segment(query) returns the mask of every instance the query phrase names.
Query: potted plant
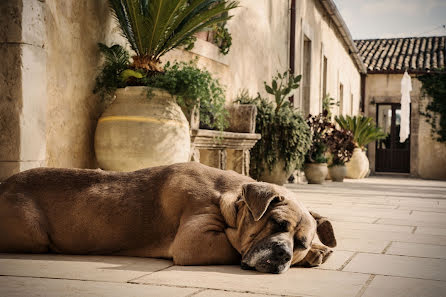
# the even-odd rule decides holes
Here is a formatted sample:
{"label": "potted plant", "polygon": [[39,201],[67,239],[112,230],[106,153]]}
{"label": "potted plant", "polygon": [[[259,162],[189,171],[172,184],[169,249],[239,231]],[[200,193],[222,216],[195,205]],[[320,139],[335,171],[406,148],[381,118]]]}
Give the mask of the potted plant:
{"label": "potted plant", "polygon": [[386,137],[386,134],[378,127],[377,127],[372,118],[363,116],[343,116],[342,115],[334,118],[341,128],[351,131],[353,135],[355,147],[353,154],[349,162],[346,163],[347,172],[346,177],[356,179],[362,178],[366,177],[369,171],[369,161],[365,153],[365,146],[369,143]]}
{"label": "potted plant", "polygon": [[352,132],[341,128],[333,129],[329,138],[328,146],[332,157],[332,161],[328,168],[331,179],[335,182],[343,182],[343,180],[346,175],[347,170],[345,164],[345,163],[349,161],[352,156],[355,146]]}
{"label": "potted plant", "polygon": [[333,124],[327,119],[327,110],[322,113],[314,116],[310,115],[308,116],[307,123],[310,128],[312,139],[312,143],[310,148],[306,155],[305,159],[304,172],[308,183],[313,184],[322,184],[328,174],[327,159],[328,146],[332,132],[335,128]]}
{"label": "potted plant", "polygon": [[299,112],[295,109],[291,107],[287,99],[292,90],[298,88],[301,76],[294,76],[287,72],[283,73],[278,73],[273,79],[270,86],[265,81],[265,88],[268,93],[274,95],[275,100],[272,102],[258,94],[256,98],[252,98],[246,92],[242,93],[236,101],[243,104],[253,104],[257,106],[256,129],[256,133],[260,133],[262,137],[251,150],[250,171],[250,175],[256,179],[281,185],[287,182],[288,178],[295,169],[301,167],[303,163],[305,155],[311,144],[310,132],[307,124]]}
{"label": "potted plant", "polygon": [[[109,47],[102,45],[100,48],[106,59],[102,70],[97,79],[96,91],[103,94],[115,91],[116,98],[99,119],[95,135],[95,151],[100,167],[107,170],[128,171],[148,167],[188,161],[190,150],[190,139],[189,124],[182,110],[185,110],[190,120],[194,106],[200,105],[200,109],[212,109],[221,105],[221,99],[225,97],[222,89],[210,76],[192,65],[177,63],[173,65],[167,64],[163,69],[160,58],[172,49],[188,44],[195,33],[231,18],[225,13],[238,6],[237,1],[187,0],[170,1],[154,0],[150,1],[138,0],[109,0],[112,12],[135,55],[130,56],[119,44]],[[190,81],[190,73],[202,78]],[[215,97],[205,98],[205,94],[210,94]],[[195,94],[186,93],[192,90]]]}

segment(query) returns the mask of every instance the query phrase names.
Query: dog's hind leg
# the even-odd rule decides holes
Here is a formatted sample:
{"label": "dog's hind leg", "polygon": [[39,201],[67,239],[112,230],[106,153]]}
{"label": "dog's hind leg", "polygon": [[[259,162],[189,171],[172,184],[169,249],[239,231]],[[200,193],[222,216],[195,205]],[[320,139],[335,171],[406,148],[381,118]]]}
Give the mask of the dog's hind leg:
{"label": "dog's hind leg", "polygon": [[3,193],[0,197],[0,252],[18,252],[43,253],[48,251],[49,243],[46,227],[46,221],[34,201],[22,194],[15,193],[13,194]]}

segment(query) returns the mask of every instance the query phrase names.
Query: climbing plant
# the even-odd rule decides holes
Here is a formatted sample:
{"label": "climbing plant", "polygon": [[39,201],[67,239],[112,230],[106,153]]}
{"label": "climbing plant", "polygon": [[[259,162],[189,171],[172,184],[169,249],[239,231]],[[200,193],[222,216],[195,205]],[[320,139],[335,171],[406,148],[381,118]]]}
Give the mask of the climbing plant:
{"label": "climbing plant", "polygon": [[430,73],[417,76],[417,78],[422,84],[422,92],[426,105],[420,112],[431,126],[432,137],[439,142],[446,142],[446,72],[444,68]]}

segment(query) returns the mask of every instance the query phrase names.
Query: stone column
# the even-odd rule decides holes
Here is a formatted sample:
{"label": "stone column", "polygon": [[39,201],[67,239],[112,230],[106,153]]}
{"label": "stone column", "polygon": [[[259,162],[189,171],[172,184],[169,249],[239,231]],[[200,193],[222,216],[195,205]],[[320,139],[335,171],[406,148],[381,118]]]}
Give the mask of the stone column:
{"label": "stone column", "polygon": [[45,2],[37,0],[9,0],[0,2],[0,153],[0,180],[3,180],[13,174],[33,167],[45,166],[46,150],[46,135],[45,131],[46,121],[46,53],[44,48],[45,36],[44,9]]}

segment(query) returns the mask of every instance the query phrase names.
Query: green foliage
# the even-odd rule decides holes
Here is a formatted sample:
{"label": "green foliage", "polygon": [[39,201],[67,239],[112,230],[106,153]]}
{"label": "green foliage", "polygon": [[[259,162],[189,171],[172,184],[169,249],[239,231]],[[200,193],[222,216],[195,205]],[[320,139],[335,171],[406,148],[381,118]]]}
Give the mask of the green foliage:
{"label": "green foliage", "polygon": [[340,103],[333,98],[328,94],[323,98],[322,106],[323,112],[324,110],[327,114],[327,117],[329,118],[333,117],[332,116],[331,108],[334,106],[339,106]]}
{"label": "green foliage", "polygon": [[309,129],[301,114],[287,104],[282,104],[280,110],[272,103],[259,95],[253,99],[245,89],[237,98],[236,102],[243,104],[253,104],[257,106],[256,129],[256,133],[260,133],[262,137],[251,150],[251,164],[250,173],[254,178],[259,179],[263,171],[267,169],[272,170],[274,165],[281,160],[285,161],[284,170],[288,171],[294,168],[301,168],[304,160],[305,155],[311,144],[311,138]]}
{"label": "green foliage", "polygon": [[307,123],[310,128],[312,140],[311,146],[305,157],[305,162],[310,163],[327,163],[327,157],[326,157],[330,142],[330,138],[335,127],[329,120],[326,112],[313,116],[309,115],[307,119]]}
{"label": "green foliage", "polygon": [[227,120],[228,112],[224,109],[225,101],[225,94],[224,90],[217,79],[213,79],[211,75],[208,71],[197,68],[195,61],[189,63],[183,62],[167,63],[164,68],[164,73],[148,77],[144,80],[147,86],[165,89],[171,94],[176,96],[178,104],[190,114],[193,107],[199,104],[200,110],[200,122],[214,129],[223,130],[227,125]]}
{"label": "green foliage", "polygon": [[[433,138],[440,142],[446,142],[446,73],[444,69],[418,76],[417,79],[422,82],[422,91],[424,95],[424,99],[428,101],[424,111],[420,113],[426,117],[426,122],[431,125],[431,131]],[[430,96],[429,100],[427,96]]]}
{"label": "green foliage", "polygon": [[274,96],[276,105],[275,112],[277,112],[283,107],[289,107],[289,101],[285,100],[293,90],[298,88],[302,75],[295,76],[287,71],[282,74],[278,72],[275,77],[273,77],[271,85],[267,85],[266,81],[264,83],[266,92]]}
{"label": "green foliage", "polygon": [[227,20],[231,17],[226,12],[238,6],[238,1],[194,0],[178,0],[174,1],[158,0],[109,0],[110,5],[114,16],[119,23],[122,30],[122,34],[128,41],[131,47],[139,57],[145,57],[154,64],[159,63],[159,58],[171,50],[181,45],[197,32],[216,24]]}
{"label": "green foliage", "polygon": [[345,116],[341,115],[334,118],[341,128],[351,131],[353,135],[356,147],[364,149],[367,144],[374,141],[385,138],[386,134],[382,130],[381,128],[377,127],[372,118],[363,116]]}
{"label": "green foliage", "polygon": [[214,43],[219,47],[220,51],[221,54],[226,55],[229,53],[230,48],[232,45],[232,36],[226,26],[226,22],[225,22],[221,24],[214,25]]}
{"label": "green foliage", "polygon": [[120,76],[123,71],[129,69],[130,65],[129,59],[130,57],[128,53],[122,46],[118,45],[113,45],[109,47],[99,42],[98,47],[104,58],[104,61],[102,69],[96,79],[96,84],[94,89],[94,93],[98,93],[101,97],[101,98],[105,98],[111,95],[117,88],[121,87],[125,87],[126,84]]}

